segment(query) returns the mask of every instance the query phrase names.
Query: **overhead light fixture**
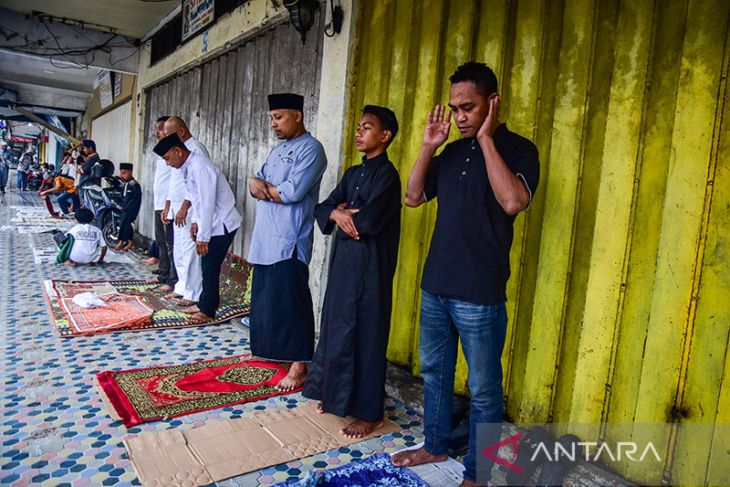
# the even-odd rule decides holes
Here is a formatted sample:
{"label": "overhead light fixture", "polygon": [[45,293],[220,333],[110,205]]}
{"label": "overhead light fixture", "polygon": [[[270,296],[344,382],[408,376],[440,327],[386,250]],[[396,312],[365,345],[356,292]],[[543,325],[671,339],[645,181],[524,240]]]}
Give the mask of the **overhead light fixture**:
{"label": "overhead light fixture", "polygon": [[306,41],[306,33],[310,30],[314,23],[316,10],[319,8],[319,2],[316,0],[284,0],[284,5],[289,11],[291,24],[293,25],[296,31],[300,33],[303,45]]}
{"label": "overhead light fixture", "polygon": [[43,73],[50,74],[54,74],[55,72],[56,71],[45,69],[44,68]]}

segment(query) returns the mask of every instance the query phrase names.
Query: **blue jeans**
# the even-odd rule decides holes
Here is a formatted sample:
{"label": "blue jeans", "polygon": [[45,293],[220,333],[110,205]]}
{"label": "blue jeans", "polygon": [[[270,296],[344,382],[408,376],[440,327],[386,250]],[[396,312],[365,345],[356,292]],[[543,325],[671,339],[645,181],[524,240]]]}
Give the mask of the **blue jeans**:
{"label": "blue jeans", "polygon": [[[464,462],[465,467],[464,480],[477,480],[477,423],[501,423],[503,419],[503,398],[501,357],[506,335],[507,317],[504,303],[493,305],[483,305],[451,298],[443,297],[422,291],[420,318],[420,349],[421,373],[424,380],[424,421],[425,449],[434,456],[448,453],[448,439],[451,432],[454,379],[459,337],[469,370],[468,383],[471,399],[469,450]],[[479,482],[488,480],[493,462],[481,456],[479,463]],[[480,438],[480,444],[493,444],[499,440],[499,429],[489,428],[491,438]]]}
{"label": "blue jeans", "polygon": [[65,191],[59,194],[56,201],[60,207],[63,214],[69,214],[68,206],[70,201],[72,204],[72,211],[75,212],[80,209],[80,200],[78,195],[74,193],[69,193]]}
{"label": "blue jeans", "polygon": [[20,190],[25,190],[27,189],[28,177],[28,173],[20,172],[22,171],[17,171],[17,189]]}

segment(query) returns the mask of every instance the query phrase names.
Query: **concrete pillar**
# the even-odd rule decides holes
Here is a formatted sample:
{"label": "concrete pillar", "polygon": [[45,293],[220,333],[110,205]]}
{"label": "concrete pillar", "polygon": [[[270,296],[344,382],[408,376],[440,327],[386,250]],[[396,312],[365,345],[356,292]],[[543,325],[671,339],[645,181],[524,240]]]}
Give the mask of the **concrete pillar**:
{"label": "concrete pillar", "polygon": [[[316,137],[324,146],[328,160],[328,166],[322,180],[320,192],[320,201],[326,197],[335,186],[342,172],[344,139],[347,133],[345,125],[348,119],[347,113],[350,94],[351,61],[356,39],[357,5],[356,0],[342,0],[341,5],[344,11],[344,20],[341,32],[333,37],[324,37],[322,69],[319,93],[319,106]],[[318,324],[321,314],[322,304],[326,287],[332,241],[332,237],[324,237],[316,227],[314,233],[315,237],[312,260],[310,266],[310,284],[314,305],[315,316]]]}

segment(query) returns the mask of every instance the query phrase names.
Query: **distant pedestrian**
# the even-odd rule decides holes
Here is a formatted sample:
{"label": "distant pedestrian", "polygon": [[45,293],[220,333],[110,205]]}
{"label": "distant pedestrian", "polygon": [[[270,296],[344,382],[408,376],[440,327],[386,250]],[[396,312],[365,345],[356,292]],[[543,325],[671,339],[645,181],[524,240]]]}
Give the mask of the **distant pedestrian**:
{"label": "distant pedestrian", "polygon": [[30,169],[33,164],[34,160],[33,154],[31,151],[27,151],[20,159],[17,168],[17,189],[21,191],[28,191],[28,177]]}
{"label": "distant pedestrian", "polygon": [[7,145],[3,143],[2,147],[2,151],[0,153],[0,194],[4,195],[8,179],[10,167],[9,166],[12,157],[12,153]]}

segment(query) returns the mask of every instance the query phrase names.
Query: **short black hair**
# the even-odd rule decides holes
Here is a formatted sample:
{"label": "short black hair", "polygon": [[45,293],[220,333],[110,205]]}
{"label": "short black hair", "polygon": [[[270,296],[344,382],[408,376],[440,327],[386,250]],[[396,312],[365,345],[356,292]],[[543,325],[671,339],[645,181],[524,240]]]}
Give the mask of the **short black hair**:
{"label": "short black hair", "polygon": [[165,122],[171,117],[166,115],[157,118],[156,123]]}
{"label": "short black hair", "polygon": [[484,63],[470,61],[459,66],[449,79],[452,84],[456,83],[469,81],[474,83],[478,91],[484,96],[488,96],[498,91],[498,84],[496,76],[492,69]]}
{"label": "short black hair", "polygon": [[82,208],[74,212],[74,216],[78,223],[84,224],[88,224],[92,222],[94,218],[94,215],[92,211],[86,208]]}
{"label": "short black hair", "polygon": [[363,109],[363,114],[369,113],[375,116],[379,121],[383,129],[391,132],[391,139],[387,142],[386,147],[390,145],[398,132],[399,128],[398,122],[395,114],[390,108],[374,105],[366,105]]}

